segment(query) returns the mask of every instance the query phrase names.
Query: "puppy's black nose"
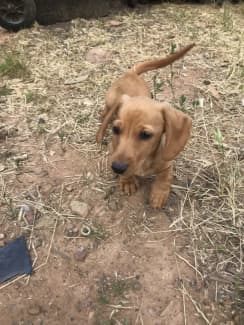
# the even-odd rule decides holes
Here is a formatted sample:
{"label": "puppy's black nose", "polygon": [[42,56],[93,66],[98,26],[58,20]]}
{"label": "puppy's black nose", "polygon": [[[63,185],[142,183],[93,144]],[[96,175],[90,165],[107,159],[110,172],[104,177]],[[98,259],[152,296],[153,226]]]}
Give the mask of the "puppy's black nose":
{"label": "puppy's black nose", "polygon": [[127,170],[128,166],[128,164],[126,163],[116,162],[112,162],[112,168],[114,172],[118,174],[122,174]]}

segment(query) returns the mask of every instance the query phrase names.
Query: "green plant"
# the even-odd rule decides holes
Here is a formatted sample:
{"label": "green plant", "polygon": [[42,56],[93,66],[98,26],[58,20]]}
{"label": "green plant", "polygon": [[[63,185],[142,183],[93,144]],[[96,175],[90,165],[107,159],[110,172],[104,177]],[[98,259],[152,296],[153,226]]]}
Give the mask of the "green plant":
{"label": "green plant", "polygon": [[159,73],[156,73],[153,77],[153,91],[152,98],[157,99],[157,93],[161,91],[162,91],[162,90],[164,83],[161,79],[158,78]]}
{"label": "green plant", "polygon": [[[171,89],[172,95],[175,102],[176,97],[175,94],[174,85],[173,81],[174,83],[174,76],[175,74],[173,70],[173,66],[171,63],[170,68],[170,76],[168,80],[168,84]],[[170,52],[170,54],[174,54],[176,50],[176,46],[177,47],[175,43],[171,43]]]}
{"label": "green plant", "polygon": [[223,137],[221,130],[218,127],[215,131],[214,136],[215,134],[215,140],[217,144],[219,151],[224,152]]}
{"label": "green plant", "polygon": [[174,104],[175,108],[178,108],[176,109],[183,111],[181,112],[186,112],[186,103],[187,99],[185,95],[181,95],[179,99],[179,104]]}
{"label": "green plant", "polygon": [[35,99],[35,94],[31,91],[30,90],[25,93],[26,102],[27,104],[34,101]]}
{"label": "green plant", "polygon": [[181,111],[185,112],[186,110],[185,103],[186,105],[186,100],[187,100],[186,96],[182,95],[181,94],[179,101],[179,106]]}
{"label": "green plant", "polygon": [[8,89],[5,85],[4,87],[0,87],[0,96],[6,96],[11,94],[13,90],[9,88]]}
{"label": "green plant", "polygon": [[23,78],[28,75],[28,70],[24,62],[23,62],[18,58],[16,54],[7,54],[4,59],[2,63],[0,63],[0,75],[4,76],[5,75],[11,78]]}
{"label": "green plant", "polygon": [[127,291],[131,290],[136,290],[138,287],[138,280],[135,278],[122,278],[118,275],[116,273],[113,278],[103,275],[100,279],[98,283],[98,287],[97,291],[98,301],[101,304],[117,303],[123,298]]}
{"label": "green plant", "polygon": [[192,105],[194,109],[198,108],[196,107],[199,106],[199,99],[193,99],[192,101]]}
{"label": "green plant", "polygon": [[105,230],[104,228],[101,224],[95,223],[92,227],[91,232],[89,236],[90,238],[94,238],[95,240],[99,242],[100,241],[106,239],[108,235]]}

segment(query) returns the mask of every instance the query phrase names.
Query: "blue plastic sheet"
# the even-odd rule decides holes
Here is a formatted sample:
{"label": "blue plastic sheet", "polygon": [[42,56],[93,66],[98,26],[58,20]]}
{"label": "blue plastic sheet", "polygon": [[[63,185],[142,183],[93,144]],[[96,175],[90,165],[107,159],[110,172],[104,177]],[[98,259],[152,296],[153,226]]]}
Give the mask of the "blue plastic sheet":
{"label": "blue plastic sheet", "polygon": [[27,274],[31,274],[32,270],[32,265],[30,255],[26,243],[25,238],[22,236],[10,242],[2,248],[0,248],[0,283],[10,279],[18,275]]}

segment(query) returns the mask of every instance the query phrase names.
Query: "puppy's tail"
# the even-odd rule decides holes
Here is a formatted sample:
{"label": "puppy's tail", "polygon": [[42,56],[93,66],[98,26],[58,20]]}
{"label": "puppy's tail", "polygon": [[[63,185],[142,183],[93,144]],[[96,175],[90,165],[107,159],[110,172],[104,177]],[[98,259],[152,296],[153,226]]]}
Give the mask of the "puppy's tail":
{"label": "puppy's tail", "polygon": [[164,67],[170,64],[179,59],[187,53],[190,49],[194,47],[195,44],[193,43],[183,48],[177,52],[166,57],[161,59],[149,61],[142,62],[135,65],[129,70],[132,71],[139,75],[145,72],[153,70]]}

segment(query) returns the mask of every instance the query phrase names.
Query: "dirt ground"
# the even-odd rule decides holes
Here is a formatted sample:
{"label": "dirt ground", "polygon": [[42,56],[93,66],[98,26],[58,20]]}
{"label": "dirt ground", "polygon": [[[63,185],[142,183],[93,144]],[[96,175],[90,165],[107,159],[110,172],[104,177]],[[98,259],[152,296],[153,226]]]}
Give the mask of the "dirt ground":
{"label": "dirt ground", "polygon": [[[21,234],[25,236],[31,253],[34,271],[31,276],[18,278],[0,285],[0,324],[7,325],[85,324],[96,325],[119,324],[163,325],[200,324],[241,324],[241,317],[233,304],[233,296],[226,294],[230,287],[228,270],[241,269],[235,257],[236,251],[233,245],[232,259],[227,259],[222,251],[213,248],[221,230],[216,216],[235,212],[236,223],[243,241],[242,225],[236,200],[231,207],[223,204],[230,199],[215,192],[216,168],[223,164],[222,147],[227,149],[225,158],[229,166],[237,166],[242,159],[240,150],[243,131],[242,105],[243,89],[240,85],[243,79],[243,23],[244,9],[241,4],[220,9],[213,6],[173,5],[164,4],[141,8],[96,20],[77,19],[71,22],[44,27],[36,25],[32,28],[12,35],[0,29],[0,62],[4,61],[7,55],[12,55],[20,64],[3,71],[0,83],[0,120],[0,167],[1,197],[0,232],[4,237],[0,242],[0,247]],[[169,199],[163,210],[155,211],[149,207],[147,200],[151,179],[140,179],[141,187],[135,195],[128,197],[118,191],[116,178],[110,171],[108,160],[109,134],[102,146],[96,146],[95,136],[99,123],[99,111],[103,108],[104,93],[111,81],[135,62],[168,54],[173,44],[180,46],[193,41],[197,43],[196,48],[181,61],[166,69],[145,75],[157,100],[168,100],[191,115],[194,122],[192,138],[186,149],[176,161],[174,181]],[[104,53],[93,62],[87,55],[92,48],[103,49]],[[215,130],[220,129],[224,138],[216,144]],[[77,213],[73,207],[75,200],[82,204]],[[83,236],[81,229],[91,230],[90,234]],[[30,213],[20,213],[27,208]],[[235,199],[239,198],[239,193],[235,192]],[[235,228],[231,228],[233,239]],[[235,189],[240,185],[236,180]]]}

